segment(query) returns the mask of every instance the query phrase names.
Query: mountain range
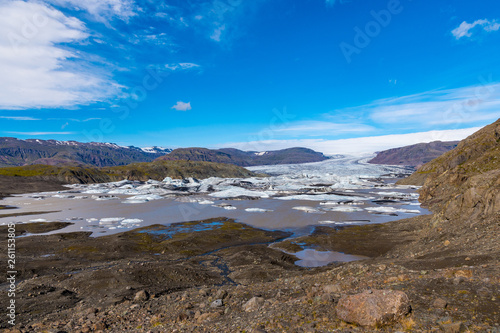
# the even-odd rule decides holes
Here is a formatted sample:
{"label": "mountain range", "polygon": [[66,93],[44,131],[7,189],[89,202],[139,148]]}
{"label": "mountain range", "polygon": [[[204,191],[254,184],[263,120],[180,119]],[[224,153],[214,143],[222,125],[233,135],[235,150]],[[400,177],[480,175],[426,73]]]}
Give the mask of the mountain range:
{"label": "mountain range", "polygon": [[0,167],[17,166],[40,164],[50,165],[83,166],[93,166],[102,167],[124,165],[136,162],[150,162],[163,155],[171,151],[172,149],[156,147],[140,148],[132,146],[126,147],[119,146],[111,143],[98,143],[96,142],[84,143],[73,141],[65,141],[30,139],[24,140],[8,137],[0,137]]}
{"label": "mountain range", "polygon": [[0,167],[24,166],[40,164],[58,166],[108,167],[126,165],[139,162],[168,161],[175,161],[180,160],[223,163],[244,166],[279,164],[289,164],[321,161],[327,159],[323,154],[306,148],[292,148],[268,152],[245,151],[229,148],[215,150],[204,148],[181,148],[173,150],[168,148],[154,147],[139,148],[132,146],[125,147],[110,143],[99,143],[95,142],[85,143],[74,141],[64,141],[31,139],[23,140],[3,136],[0,140]]}
{"label": "mountain range", "polygon": [[307,148],[300,148],[296,147],[274,151],[259,152],[253,151],[244,151],[232,148],[225,148],[216,150],[204,148],[183,148],[175,149],[167,155],[159,157],[158,160],[177,160],[200,161],[233,164],[239,166],[271,165],[278,164],[292,164],[314,162],[322,161],[328,159],[323,154]]}

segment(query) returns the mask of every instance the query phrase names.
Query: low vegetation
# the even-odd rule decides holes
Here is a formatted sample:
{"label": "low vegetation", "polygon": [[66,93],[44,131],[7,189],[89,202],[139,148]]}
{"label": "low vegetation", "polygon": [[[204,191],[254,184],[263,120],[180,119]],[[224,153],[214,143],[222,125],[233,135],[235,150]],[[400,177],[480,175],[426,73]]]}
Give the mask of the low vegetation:
{"label": "low vegetation", "polygon": [[49,180],[57,180],[64,183],[95,183],[117,181],[124,179],[145,181],[149,179],[162,180],[166,177],[176,178],[177,179],[191,177],[201,179],[212,177],[234,177],[243,178],[257,175],[254,173],[238,166],[209,162],[181,161],[157,161],[149,163],[136,163],[122,166],[95,168],[89,168],[73,166],[28,165],[30,166],[0,168],[0,175],[11,177],[34,177]]}

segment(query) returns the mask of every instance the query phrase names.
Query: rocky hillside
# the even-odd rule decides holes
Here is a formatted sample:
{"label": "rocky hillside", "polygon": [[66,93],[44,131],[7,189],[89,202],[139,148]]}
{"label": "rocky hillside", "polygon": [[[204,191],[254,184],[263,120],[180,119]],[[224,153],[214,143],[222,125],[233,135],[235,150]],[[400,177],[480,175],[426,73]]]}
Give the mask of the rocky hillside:
{"label": "rocky hillside", "polygon": [[485,127],[462,141],[456,148],[426,164],[420,167],[414,174],[399,183],[407,184],[424,185],[420,191],[421,202],[435,212],[441,212],[446,219],[453,219],[474,218],[483,215],[492,215],[500,211],[500,119],[494,123]]}
{"label": "rocky hillside", "polygon": [[136,162],[150,162],[157,158],[166,154],[172,150],[155,147],[144,149],[131,146],[129,147],[122,147],[115,144],[107,143],[95,143],[97,142],[84,143],[73,141],[41,140],[36,139],[20,140],[15,138],[3,137],[0,140],[0,167],[32,165],[37,164],[74,166],[78,165],[95,166],[99,167],[110,166],[124,165]]}
{"label": "rocky hillside", "polygon": [[261,152],[249,151],[243,151],[231,148],[226,148],[215,150],[203,148],[181,148],[174,150],[167,155],[158,158],[158,160],[177,160],[200,161],[234,164],[240,166],[270,165],[279,164],[290,164],[314,162],[322,161],[327,159],[323,154],[306,148],[292,148],[274,151]]}
{"label": "rocky hillside", "polygon": [[403,165],[417,167],[429,162],[434,159],[456,147],[460,141],[451,141],[447,142],[435,141],[428,143],[423,143],[391,149],[379,152],[377,152],[377,156],[369,161],[369,163],[376,164],[399,165]]}

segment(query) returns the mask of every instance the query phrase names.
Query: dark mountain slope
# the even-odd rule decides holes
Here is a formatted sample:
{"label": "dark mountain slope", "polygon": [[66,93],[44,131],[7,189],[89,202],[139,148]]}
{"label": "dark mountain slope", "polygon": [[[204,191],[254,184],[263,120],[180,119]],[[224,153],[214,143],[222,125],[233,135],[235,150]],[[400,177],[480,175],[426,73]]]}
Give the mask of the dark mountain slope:
{"label": "dark mountain slope", "polygon": [[305,163],[322,161],[328,159],[323,154],[306,148],[292,148],[274,151],[261,152],[249,151],[243,151],[232,148],[226,148],[215,150],[203,148],[181,148],[174,150],[167,155],[158,158],[158,160],[177,160],[200,161],[207,161],[221,163],[226,163],[242,166],[285,164]]}
{"label": "dark mountain slope", "polygon": [[136,162],[150,162],[159,157],[169,152],[171,150],[157,151],[150,153],[136,147],[122,147],[114,144],[93,142],[89,143],[84,143],[73,141],[41,140],[34,139],[22,140],[3,136],[0,140],[0,167],[13,166],[19,166],[35,164],[60,165],[74,166],[79,165],[95,166],[99,167],[108,166],[124,165]]}
{"label": "dark mountain slope", "polygon": [[459,141],[451,141],[447,142],[436,141],[428,143],[423,143],[377,152],[377,156],[368,162],[374,164],[403,165],[418,167],[423,164],[427,163],[454,148],[458,145]]}

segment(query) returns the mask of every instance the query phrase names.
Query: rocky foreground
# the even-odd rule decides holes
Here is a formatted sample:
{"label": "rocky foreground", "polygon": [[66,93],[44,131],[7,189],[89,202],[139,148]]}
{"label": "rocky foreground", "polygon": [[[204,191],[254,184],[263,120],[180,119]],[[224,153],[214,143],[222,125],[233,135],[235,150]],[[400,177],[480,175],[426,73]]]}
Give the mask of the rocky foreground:
{"label": "rocky foreground", "polygon": [[[164,226],[158,225],[95,239],[84,232],[17,238],[19,264],[16,326],[11,328],[2,316],[0,326],[11,332],[382,332],[500,332],[500,254],[499,169],[500,120],[465,140],[455,149],[421,168],[407,182],[422,182],[421,199],[435,214],[379,225],[359,226],[339,229],[319,227],[310,235],[293,239],[283,232],[261,230],[223,218]],[[370,259],[318,268],[303,268],[296,265],[293,253],[306,247],[364,255]],[[45,226],[17,225],[18,234],[41,232]],[[7,300],[5,287],[0,296],[3,303]],[[0,245],[6,247],[5,236]]]}

